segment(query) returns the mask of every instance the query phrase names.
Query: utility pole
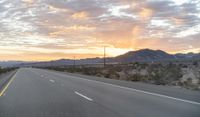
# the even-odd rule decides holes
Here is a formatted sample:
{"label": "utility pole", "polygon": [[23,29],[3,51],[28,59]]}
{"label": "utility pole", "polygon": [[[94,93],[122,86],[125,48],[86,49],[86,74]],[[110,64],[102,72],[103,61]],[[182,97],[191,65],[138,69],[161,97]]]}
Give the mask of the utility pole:
{"label": "utility pole", "polygon": [[106,47],[104,45],[104,68],[106,65]]}
{"label": "utility pole", "polygon": [[73,67],[75,71],[76,62],[76,59],[74,55]]}

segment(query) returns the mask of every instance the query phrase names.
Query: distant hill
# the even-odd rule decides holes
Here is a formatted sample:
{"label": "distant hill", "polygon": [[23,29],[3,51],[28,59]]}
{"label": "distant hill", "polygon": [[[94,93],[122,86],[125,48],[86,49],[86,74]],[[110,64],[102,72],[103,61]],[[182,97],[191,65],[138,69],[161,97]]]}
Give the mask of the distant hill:
{"label": "distant hill", "polygon": [[179,59],[200,59],[200,53],[197,54],[193,53],[189,53],[185,54],[179,53],[180,54],[175,54],[176,58]]}
{"label": "distant hill", "polygon": [[157,61],[166,60],[173,59],[177,58],[173,55],[171,55],[163,51],[159,50],[141,49],[143,50],[133,51],[131,51],[123,55],[118,56],[114,58],[116,61],[117,62],[123,62],[121,63],[128,62],[135,62],[133,61],[142,62],[148,62]]}
{"label": "distant hill", "polygon": [[19,64],[26,63],[28,62],[18,61],[0,61],[0,67],[12,67]]}
{"label": "distant hill", "polygon": [[[115,57],[106,58],[106,62],[109,63],[122,63],[139,62],[153,62],[160,61],[175,60],[196,59],[200,59],[200,53],[196,54],[195,53],[181,54],[170,54],[165,52],[161,50],[141,49],[143,50],[131,51],[126,53],[122,55]],[[25,63],[18,64],[18,66],[34,66],[38,67],[55,66],[61,66],[72,65],[74,64],[74,60],[70,59],[61,59],[59,60],[43,62],[39,62]],[[82,59],[76,60],[76,65],[86,65],[103,64],[103,58],[85,58],[87,59]]]}
{"label": "distant hill", "polygon": [[[61,59],[59,60],[52,61],[42,62],[38,62],[26,63],[22,63],[17,65],[18,67],[25,66],[25,67],[28,66],[40,67],[55,66],[61,66],[74,65],[74,60],[70,59]],[[75,64],[78,65],[83,65],[90,64],[88,65],[96,64],[100,64],[104,61],[103,60],[102,58],[88,58],[86,59],[81,59],[75,60]]]}

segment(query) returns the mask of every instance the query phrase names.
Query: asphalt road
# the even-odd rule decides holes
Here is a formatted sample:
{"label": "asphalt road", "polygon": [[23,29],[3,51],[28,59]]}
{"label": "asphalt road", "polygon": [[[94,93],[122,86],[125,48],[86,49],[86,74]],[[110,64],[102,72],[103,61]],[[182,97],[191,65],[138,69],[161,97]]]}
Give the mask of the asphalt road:
{"label": "asphalt road", "polygon": [[[194,94],[195,98],[181,98],[172,94],[173,96],[170,95],[170,91],[168,91],[168,95],[157,92],[152,92],[155,87],[151,88],[148,84],[148,90],[141,90],[141,88],[134,87],[126,87],[123,85],[117,84],[113,84],[107,81],[101,81],[93,80],[90,78],[84,78],[80,76],[70,74],[66,74],[45,70],[29,68],[22,68],[16,73],[8,83],[6,88],[4,87],[5,90],[0,98],[0,117],[200,117],[200,102],[196,99],[200,99],[199,92]],[[193,92],[188,93],[186,92],[181,96],[185,95],[187,97],[191,96]],[[161,92],[163,91],[161,87]]]}
{"label": "asphalt road", "polygon": [[[0,93],[1,93],[1,89],[5,86],[10,79],[15,73],[17,71],[11,71],[6,73],[0,74]],[[1,95],[2,94],[0,94],[0,95]]]}

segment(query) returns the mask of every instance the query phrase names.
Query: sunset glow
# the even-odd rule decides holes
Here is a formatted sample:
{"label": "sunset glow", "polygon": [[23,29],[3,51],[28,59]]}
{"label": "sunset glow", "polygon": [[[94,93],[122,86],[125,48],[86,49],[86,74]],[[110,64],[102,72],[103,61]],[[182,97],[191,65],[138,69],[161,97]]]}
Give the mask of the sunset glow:
{"label": "sunset glow", "polygon": [[74,55],[77,58],[103,57],[103,47],[107,46],[107,56],[115,56],[126,53],[126,52],[145,48],[156,49],[160,49],[172,53],[176,53],[181,52],[185,53],[190,52],[200,52],[200,0],[0,0],[0,60],[12,60],[39,61],[52,60],[66,58],[73,58]]}

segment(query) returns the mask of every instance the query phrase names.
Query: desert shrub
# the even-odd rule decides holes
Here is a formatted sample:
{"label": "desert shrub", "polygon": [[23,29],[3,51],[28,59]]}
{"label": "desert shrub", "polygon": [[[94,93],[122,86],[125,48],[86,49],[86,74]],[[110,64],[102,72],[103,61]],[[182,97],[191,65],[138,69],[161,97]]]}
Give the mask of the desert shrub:
{"label": "desert shrub", "polygon": [[143,69],[144,69],[149,66],[148,65],[147,63],[142,63],[141,65],[140,63],[140,68]]}
{"label": "desert shrub", "polygon": [[108,68],[110,69],[103,69],[99,72],[106,78],[117,79],[119,79],[120,76],[117,72],[119,71],[116,69]]}
{"label": "desert shrub", "polygon": [[184,87],[188,89],[197,90],[199,90],[199,85],[197,84],[193,84],[192,82],[192,78],[188,78],[187,80],[182,83],[182,87]]}
{"label": "desert shrub", "polygon": [[[80,68],[79,71],[80,72],[87,75],[97,75],[99,72],[99,68],[91,67],[87,67],[85,68]],[[78,71],[77,70],[77,72],[78,72]]]}
{"label": "desert shrub", "polygon": [[0,68],[0,74],[12,71],[18,68]]}
{"label": "desert shrub", "polygon": [[127,80],[135,81],[133,82],[142,81],[143,77],[142,75],[138,74],[134,74]]}
{"label": "desert shrub", "polygon": [[173,84],[174,81],[178,81],[182,76],[181,68],[178,66],[174,64],[171,64],[171,63],[165,66],[165,67],[161,65],[152,65],[148,70],[150,79],[149,77],[149,80],[153,80],[155,84],[160,85]]}
{"label": "desert shrub", "polygon": [[115,72],[119,72],[123,70],[124,68],[120,66],[116,66],[111,68],[109,69],[111,69],[115,71]]}
{"label": "desert shrub", "polygon": [[198,66],[198,62],[196,61],[194,61],[193,64],[196,68]]}
{"label": "desert shrub", "polygon": [[183,68],[188,68],[188,65],[182,65]]}
{"label": "desert shrub", "polygon": [[138,68],[139,64],[139,62],[134,62],[133,64],[132,62],[131,68],[134,69]]}

